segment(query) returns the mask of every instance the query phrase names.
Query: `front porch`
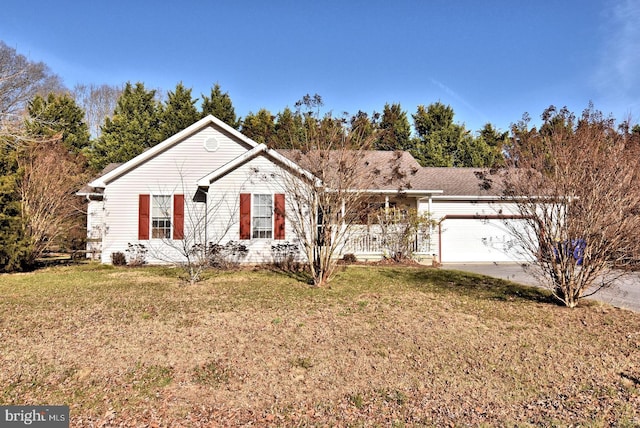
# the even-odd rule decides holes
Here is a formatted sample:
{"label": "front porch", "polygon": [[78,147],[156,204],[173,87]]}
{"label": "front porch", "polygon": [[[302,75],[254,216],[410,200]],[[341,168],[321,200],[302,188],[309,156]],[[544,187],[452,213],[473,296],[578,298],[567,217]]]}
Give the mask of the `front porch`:
{"label": "front porch", "polygon": [[[378,231],[372,230],[356,230],[348,237],[341,254],[354,254],[359,261],[375,261],[393,257],[393,247]],[[431,241],[431,234],[419,232],[413,236],[407,244],[407,248],[411,258],[421,264],[430,265],[437,261],[437,257]]]}

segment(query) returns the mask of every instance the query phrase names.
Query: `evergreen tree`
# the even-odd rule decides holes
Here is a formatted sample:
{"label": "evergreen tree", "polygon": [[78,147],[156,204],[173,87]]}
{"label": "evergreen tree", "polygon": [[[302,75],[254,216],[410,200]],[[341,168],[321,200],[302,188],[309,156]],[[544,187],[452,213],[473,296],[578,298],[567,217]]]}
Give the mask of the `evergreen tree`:
{"label": "evergreen tree", "polygon": [[374,145],[377,150],[410,150],[413,145],[411,139],[411,128],[405,111],[403,111],[400,104],[385,104],[380,124],[380,136]]}
{"label": "evergreen tree", "polygon": [[39,95],[29,102],[28,108],[29,118],[26,123],[29,134],[34,137],[49,138],[60,137],[62,143],[70,152],[77,154],[89,145],[90,137],[89,131],[84,119],[84,112],[68,94],[60,95],[51,93],[45,98]]}
{"label": "evergreen tree", "polygon": [[30,253],[30,243],[28,238],[25,234],[25,227],[23,226],[21,206],[17,183],[19,176],[16,159],[17,152],[11,142],[0,136],[0,273],[26,269],[28,257]]}
{"label": "evergreen tree", "polygon": [[288,149],[300,147],[303,140],[304,129],[303,126],[303,120],[300,114],[294,112],[287,106],[282,112],[278,113],[275,125],[275,133],[269,142],[270,147],[275,148]]}
{"label": "evergreen tree", "polygon": [[508,142],[509,134],[507,131],[501,132],[494,128],[491,123],[486,123],[483,128],[479,132],[477,139],[485,143],[488,147],[486,148],[487,152],[486,162],[484,166],[488,166],[495,167],[504,165],[505,161],[503,152]]}
{"label": "evergreen tree", "polygon": [[209,97],[202,95],[203,102],[202,103],[202,117],[206,116],[210,114],[214,116],[235,129],[238,129],[240,125],[240,121],[236,117],[235,110],[228,92],[222,93],[220,85],[216,83],[212,89]]}
{"label": "evergreen tree", "polygon": [[355,133],[360,139],[365,140],[370,140],[373,135],[379,131],[379,128],[377,122],[379,114],[374,112],[371,119],[367,113],[359,111],[355,115],[351,117],[350,122],[351,127],[350,130],[351,133]]}
{"label": "evergreen tree", "polygon": [[259,143],[270,144],[270,142],[275,133],[275,128],[274,117],[267,109],[260,109],[256,114],[250,113],[246,116],[242,122],[242,133],[248,137]]}
{"label": "evergreen tree", "polygon": [[422,105],[418,106],[417,113],[413,115],[414,125],[417,135],[417,141],[415,147],[410,150],[414,156],[423,166],[464,167],[478,167],[493,166],[496,156],[493,149],[482,138],[474,139],[470,132],[462,125],[453,122],[454,112],[452,108],[437,101],[426,108]]}
{"label": "evergreen tree", "polygon": [[413,116],[415,129],[419,140],[412,152],[415,158],[424,166],[430,166],[449,167],[455,165],[455,155],[460,141],[461,133],[460,126],[453,123],[453,119],[454,113],[452,108],[439,102],[430,105],[426,108],[422,105],[418,106],[416,114]]}
{"label": "evergreen tree", "polygon": [[143,83],[137,82],[135,86],[128,82],[118,100],[113,116],[105,120],[101,136],[97,141],[94,148],[87,153],[90,166],[98,171],[111,162],[126,162],[141,153],[146,149],[154,146],[163,140],[160,130],[160,105],[155,98],[156,90],[146,90]]}
{"label": "evergreen tree", "polygon": [[192,99],[191,90],[184,87],[180,81],[173,92],[169,91],[167,101],[165,105],[161,110],[161,116],[160,141],[164,140],[181,131],[196,122],[200,119],[200,115],[195,106],[196,100]]}

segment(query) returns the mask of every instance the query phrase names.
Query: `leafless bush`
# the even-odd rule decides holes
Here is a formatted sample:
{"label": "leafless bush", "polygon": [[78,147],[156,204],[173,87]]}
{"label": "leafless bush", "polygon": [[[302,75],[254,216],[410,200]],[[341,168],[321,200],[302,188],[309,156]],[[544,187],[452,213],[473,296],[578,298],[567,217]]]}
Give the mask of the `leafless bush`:
{"label": "leafless bush", "polygon": [[243,260],[247,256],[249,251],[246,245],[236,241],[230,241],[223,245],[215,243],[209,243],[207,251],[208,266],[219,269],[230,269],[237,268]]}
{"label": "leafless bush", "polygon": [[528,227],[512,228],[511,232],[517,237],[519,242],[532,256],[541,282],[548,287],[563,304],[574,308],[580,299],[612,285],[625,271],[619,268],[630,264],[630,255],[637,254],[640,242],[637,232],[640,228],[640,192],[637,187],[640,177],[640,136],[628,133],[628,123],[617,129],[614,119],[603,115],[589,106],[578,119],[569,110],[551,107],[542,114],[543,124],[539,129],[529,129],[527,119],[513,126],[511,143],[507,150],[507,169],[501,172],[507,199],[516,203],[520,216]]}

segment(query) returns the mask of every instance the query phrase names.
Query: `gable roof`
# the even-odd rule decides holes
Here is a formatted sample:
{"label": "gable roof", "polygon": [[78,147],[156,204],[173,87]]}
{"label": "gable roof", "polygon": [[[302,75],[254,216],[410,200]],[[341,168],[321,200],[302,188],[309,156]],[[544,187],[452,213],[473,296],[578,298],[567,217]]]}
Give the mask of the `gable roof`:
{"label": "gable roof", "polygon": [[269,157],[297,173],[311,180],[315,180],[312,174],[306,170],[302,168],[296,163],[274,150],[269,148],[264,144],[260,144],[247,152],[237,157],[199,180],[197,184],[201,187],[208,187],[211,183],[237,168],[248,161],[263,153]]}
{"label": "gable roof", "polygon": [[[367,178],[370,184],[367,192],[388,194],[399,192],[412,195],[437,195],[442,198],[485,197],[495,198],[501,196],[503,189],[499,175],[487,174],[487,168],[422,167],[408,151],[377,151],[371,150],[359,152],[358,165],[368,172]],[[104,187],[110,182],[170,148],[191,135],[211,125],[247,144],[251,149],[199,180],[197,185],[207,187],[211,183],[259,154],[265,154],[273,160],[298,173],[312,179],[318,179],[312,176],[313,164],[313,152],[304,153],[300,150],[284,149],[269,149],[265,144],[259,144],[215,117],[209,115],[130,160],[124,163],[111,163],[102,170],[99,176],[83,187],[76,194],[80,196],[99,195]],[[334,151],[337,161],[340,151]]]}
{"label": "gable roof", "polygon": [[252,149],[258,147],[257,143],[212,115],[209,115],[205,117],[153,147],[147,150],[130,160],[120,165],[114,169],[106,173],[89,183],[89,186],[95,188],[103,188],[110,182],[154,157],[170,148],[189,136],[211,125],[215,126],[250,146]]}

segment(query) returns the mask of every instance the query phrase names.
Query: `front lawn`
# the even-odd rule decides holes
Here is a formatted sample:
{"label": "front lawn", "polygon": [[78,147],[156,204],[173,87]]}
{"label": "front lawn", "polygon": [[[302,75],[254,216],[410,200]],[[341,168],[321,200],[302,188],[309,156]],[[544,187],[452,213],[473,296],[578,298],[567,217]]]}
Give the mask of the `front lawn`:
{"label": "front lawn", "polygon": [[290,276],[267,271],[222,272],[190,287],[176,279],[176,272],[167,268],[118,268],[93,265],[51,268],[32,273],[0,276],[0,404],[68,404],[71,408],[71,426],[230,426],[242,424],[292,426],[540,425],[635,426],[640,425],[640,315],[592,302],[572,310],[556,305],[544,291],[472,274],[424,268],[346,267],[328,289],[312,289]]}

